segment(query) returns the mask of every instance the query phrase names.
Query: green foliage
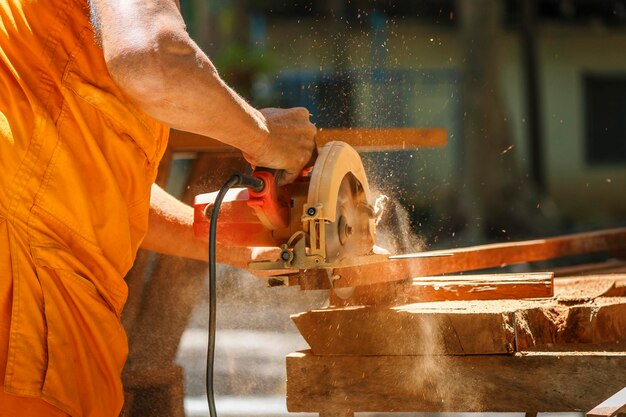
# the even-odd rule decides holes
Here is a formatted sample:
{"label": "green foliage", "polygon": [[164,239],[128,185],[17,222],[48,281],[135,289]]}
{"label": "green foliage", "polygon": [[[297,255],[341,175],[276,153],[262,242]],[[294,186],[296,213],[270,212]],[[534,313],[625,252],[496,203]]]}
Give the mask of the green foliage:
{"label": "green foliage", "polygon": [[243,44],[239,42],[228,42],[222,49],[218,55],[213,61],[220,73],[225,74],[240,72],[250,72],[256,74],[271,72],[275,67],[275,61],[271,55],[266,51]]}

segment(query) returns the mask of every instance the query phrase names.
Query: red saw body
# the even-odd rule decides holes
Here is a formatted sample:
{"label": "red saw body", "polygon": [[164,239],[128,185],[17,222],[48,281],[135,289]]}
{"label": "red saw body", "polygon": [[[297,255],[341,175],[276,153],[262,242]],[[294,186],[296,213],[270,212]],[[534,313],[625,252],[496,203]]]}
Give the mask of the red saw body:
{"label": "red saw body", "polygon": [[[306,199],[309,177],[301,176],[293,183],[278,188],[274,176],[268,172],[260,171],[251,175],[264,179],[265,185],[264,190],[258,193],[246,188],[235,188],[228,191],[221,206],[217,230],[217,241],[226,246],[265,247],[279,247],[294,233],[302,229],[301,216],[301,206],[297,213],[293,213],[296,203]],[[196,236],[203,237],[208,235],[210,223],[209,218],[218,192],[196,195],[194,202],[194,232]],[[297,221],[291,222],[294,217]]]}
{"label": "red saw body", "polygon": [[[321,148],[313,168],[301,175],[294,183],[278,187],[273,173],[265,171],[255,171],[252,175],[264,180],[265,187],[260,193],[244,188],[230,189],[222,202],[217,228],[217,242],[227,246],[278,247],[282,249],[280,259],[275,262],[254,262],[250,264],[250,269],[305,269],[319,267],[335,267],[339,264],[348,264],[361,255],[371,255],[375,236],[375,212],[364,170],[360,157],[354,149],[344,142],[329,142]],[[209,218],[218,192],[196,196],[195,203],[194,231],[197,236],[204,237],[209,233]]]}

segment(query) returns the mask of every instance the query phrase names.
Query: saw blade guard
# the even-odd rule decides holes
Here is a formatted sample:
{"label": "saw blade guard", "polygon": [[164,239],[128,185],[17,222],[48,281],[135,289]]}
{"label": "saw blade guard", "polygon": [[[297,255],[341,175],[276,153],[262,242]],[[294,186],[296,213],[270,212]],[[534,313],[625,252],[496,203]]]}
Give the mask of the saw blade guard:
{"label": "saw blade guard", "polygon": [[[307,201],[303,208],[303,228],[309,235],[309,254],[319,256],[327,262],[338,261],[343,256],[363,255],[363,251],[370,250],[375,240],[375,226],[372,199],[364,168],[360,156],[351,146],[344,142],[328,142],[320,151],[312,172]],[[346,216],[357,220],[358,224],[343,224],[346,205],[345,201],[350,198],[354,200],[351,205],[356,210],[366,212],[366,216]],[[346,226],[359,235],[345,242],[345,230]],[[345,250],[339,249],[342,244]]]}

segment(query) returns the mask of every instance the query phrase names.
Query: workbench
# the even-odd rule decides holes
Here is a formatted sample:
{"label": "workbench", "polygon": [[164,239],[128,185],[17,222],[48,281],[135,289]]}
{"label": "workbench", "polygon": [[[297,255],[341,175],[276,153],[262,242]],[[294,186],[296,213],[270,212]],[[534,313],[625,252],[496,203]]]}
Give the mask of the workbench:
{"label": "workbench", "polygon": [[[498,273],[419,277],[401,281],[358,286],[347,299],[334,297],[329,308],[297,314],[292,318],[311,349],[287,356],[287,407],[290,412],[317,412],[322,416],[352,416],[354,412],[557,412],[590,410],[626,386],[626,262],[614,259],[599,263],[557,268],[547,271],[502,274]],[[535,241],[462,249],[459,253],[489,253],[493,262],[507,265],[514,256],[517,264],[526,255],[531,261],[591,252],[623,253],[625,229],[615,230]],[[462,266],[471,270],[491,262],[477,256]],[[439,266],[443,269],[455,269],[451,260]],[[367,276],[359,275],[359,281],[367,280]]]}

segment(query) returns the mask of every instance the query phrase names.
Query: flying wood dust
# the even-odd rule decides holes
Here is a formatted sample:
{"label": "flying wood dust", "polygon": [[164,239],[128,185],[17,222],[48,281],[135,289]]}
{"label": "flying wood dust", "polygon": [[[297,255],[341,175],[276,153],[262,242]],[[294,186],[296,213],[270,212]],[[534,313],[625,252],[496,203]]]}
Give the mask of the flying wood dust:
{"label": "flying wood dust", "polygon": [[[413,369],[407,370],[407,379],[402,382],[403,387],[408,387],[417,395],[424,397],[425,402],[433,401],[433,409],[441,408],[440,403],[465,401],[468,409],[474,408],[485,400],[481,398],[468,397],[466,383],[459,375],[453,364],[447,356],[442,354],[446,348],[446,342],[443,338],[444,330],[450,323],[443,322],[438,314],[427,314],[423,313],[411,316],[411,320],[418,321],[421,329],[418,333],[422,339],[415,341],[416,334],[406,334],[400,337],[383,338],[381,343],[389,343],[389,346],[381,346],[382,351],[395,351],[399,350],[398,344],[414,345],[419,344],[418,350],[423,353],[420,361],[416,361]],[[388,197],[384,194],[378,191],[373,193],[380,196],[376,199],[375,209],[382,212],[378,218],[376,232],[377,236],[376,245],[394,254],[412,253],[424,251],[426,246],[423,238],[412,226],[410,213],[396,200]],[[389,332],[384,321],[380,329],[381,333]],[[389,315],[397,312],[395,308],[388,308]],[[402,341],[405,336],[406,340]]]}
{"label": "flying wood dust", "polygon": [[376,242],[377,246],[384,248],[392,254],[398,254],[420,252],[424,250],[425,246],[423,238],[412,229],[410,216],[407,210],[396,200],[379,191],[373,191],[373,194],[378,196],[375,201],[375,209],[382,212],[376,222]]}

